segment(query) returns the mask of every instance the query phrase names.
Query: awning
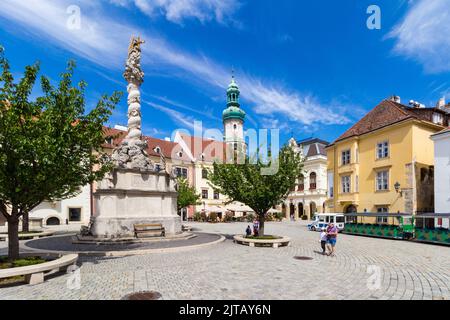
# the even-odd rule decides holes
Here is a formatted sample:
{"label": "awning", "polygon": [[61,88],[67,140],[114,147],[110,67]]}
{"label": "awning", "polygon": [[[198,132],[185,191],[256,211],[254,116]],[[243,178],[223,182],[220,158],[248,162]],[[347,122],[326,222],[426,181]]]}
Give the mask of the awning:
{"label": "awning", "polygon": [[211,213],[211,212],[218,213],[226,213],[228,210],[225,208],[221,206],[207,206],[205,210],[206,212]]}
{"label": "awning", "polygon": [[234,203],[229,205],[225,208],[229,211],[238,212],[253,212],[255,211],[248,206],[243,204],[236,204]]}

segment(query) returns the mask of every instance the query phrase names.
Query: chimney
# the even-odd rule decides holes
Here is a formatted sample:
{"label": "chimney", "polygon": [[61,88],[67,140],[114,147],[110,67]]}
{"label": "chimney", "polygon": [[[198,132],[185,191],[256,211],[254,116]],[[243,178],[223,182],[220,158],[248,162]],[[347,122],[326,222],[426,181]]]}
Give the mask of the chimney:
{"label": "chimney", "polygon": [[440,99],[439,100],[436,105],[437,108],[441,109],[445,107],[446,105],[445,97],[443,97]]}
{"label": "chimney", "polygon": [[391,102],[392,101],[400,104],[401,103],[401,99],[400,96],[394,95],[390,97]]}

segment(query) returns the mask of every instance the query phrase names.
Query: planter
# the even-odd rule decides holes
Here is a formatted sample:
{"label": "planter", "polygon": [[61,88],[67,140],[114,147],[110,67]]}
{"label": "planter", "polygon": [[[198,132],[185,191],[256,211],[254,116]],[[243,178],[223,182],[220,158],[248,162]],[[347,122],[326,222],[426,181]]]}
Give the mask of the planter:
{"label": "planter", "polygon": [[268,247],[277,248],[285,246],[289,246],[291,239],[287,237],[281,237],[274,239],[258,239],[246,238],[245,236],[239,235],[235,235],[233,239],[234,239],[234,242],[243,245],[247,245],[251,247]]}
{"label": "planter", "polygon": [[38,264],[4,269],[0,269],[0,279],[10,278],[20,276],[25,276],[25,281],[29,284],[38,284],[44,282],[44,277],[48,275],[53,274],[71,265],[75,265],[78,259],[78,254],[73,254],[63,255],[52,253],[27,253],[19,255],[21,258],[28,257],[38,257],[48,261]]}

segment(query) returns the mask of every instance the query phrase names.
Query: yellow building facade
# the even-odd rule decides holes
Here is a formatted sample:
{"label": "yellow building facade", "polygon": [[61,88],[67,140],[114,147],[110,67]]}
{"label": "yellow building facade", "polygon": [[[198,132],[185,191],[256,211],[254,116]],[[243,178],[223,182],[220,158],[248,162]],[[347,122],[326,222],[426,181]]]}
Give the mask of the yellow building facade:
{"label": "yellow building facade", "polygon": [[435,108],[411,108],[403,105],[393,100],[385,100],[376,107],[333,143],[327,147],[328,189],[328,198],[326,204],[326,211],[339,213],[366,212],[412,213],[427,211],[431,212],[434,208],[433,196],[434,192],[433,178],[434,178],[433,142],[429,137],[448,125],[449,118],[446,113]]}

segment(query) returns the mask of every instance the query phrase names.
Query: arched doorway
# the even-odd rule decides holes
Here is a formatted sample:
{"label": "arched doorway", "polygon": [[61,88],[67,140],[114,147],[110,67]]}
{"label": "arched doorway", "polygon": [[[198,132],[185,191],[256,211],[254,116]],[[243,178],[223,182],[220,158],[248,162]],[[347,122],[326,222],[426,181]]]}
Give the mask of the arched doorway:
{"label": "arched doorway", "polygon": [[294,220],[295,216],[295,205],[292,203],[290,203],[290,220]]}
{"label": "arched doorway", "polygon": [[317,207],[315,203],[316,202],[311,202],[310,205],[310,219],[314,219],[313,218],[317,211]]}
{"label": "arched doorway", "polygon": [[52,226],[56,225],[60,225],[60,219],[56,217],[51,217],[46,220],[46,225]]}
{"label": "arched doorway", "polygon": [[304,214],[304,208],[303,203],[299,203],[298,206],[298,210],[299,218],[303,218],[302,217]]}
{"label": "arched doorway", "polygon": [[285,218],[288,219],[287,213],[286,210],[287,212],[286,207],[286,206],[283,202],[282,207],[282,213]]}
{"label": "arched doorway", "polygon": [[351,205],[349,205],[345,208],[344,213],[357,213],[357,210],[356,205],[355,207],[352,203]]}

